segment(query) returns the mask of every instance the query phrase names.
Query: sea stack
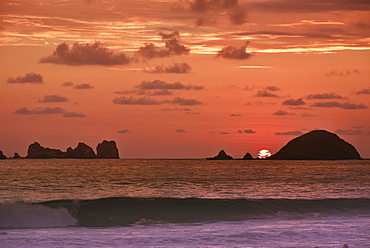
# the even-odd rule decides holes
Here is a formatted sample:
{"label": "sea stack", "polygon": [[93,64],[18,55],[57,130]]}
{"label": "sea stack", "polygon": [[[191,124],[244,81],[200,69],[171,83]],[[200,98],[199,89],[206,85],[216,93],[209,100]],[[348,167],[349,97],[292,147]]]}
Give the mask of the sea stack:
{"label": "sea stack", "polygon": [[96,158],[96,155],[91,147],[81,142],[79,142],[77,147],[74,149],[73,150],[70,146],[67,150],[66,153],[66,157],[69,158]]}
{"label": "sea stack", "polygon": [[211,160],[233,160],[233,157],[230,156],[226,154],[227,153],[223,150],[221,150],[218,154],[217,156],[209,158],[206,159]]}
{"label": "sea stack", "polygon": [[65,157],[65,153],[58,149],[54,149],[46,148],[42,146],[37,142],[35,142],[29,146],[28,150],[28,154],[26,158],[63,158]]}
{"label": "sea stack", "polygon": [[282,148],[275,154],[268,159],[289,160],[340,160],[357,159],[361,159],[361,158],[355,147],[350,144],[337,136],[336,134],[329,132],[325,130],[314,130],[298,137],[290,141]]}
{"label": "sea stack", "polygon": [[6,159],[7,158],[0,149],[0,159]]}
{"label": "sea stack", "polygon": [[117,145],[116,147],[116,142],[112,140],[113,141],[109,141],[105,140],[103,142],[98,144],[97,149],[97,157],[100,158],[119,159],[119,155]]}
{"label": "sea stack", "polygon": [[15,159],[19,159],[22,157],[16,152],[15,152],[12,158]]}
{"label": "sea stack", "polygon": [[246,153],[242,159],[243,160],[253,160],[253,158],[251,154],[250,153]]}

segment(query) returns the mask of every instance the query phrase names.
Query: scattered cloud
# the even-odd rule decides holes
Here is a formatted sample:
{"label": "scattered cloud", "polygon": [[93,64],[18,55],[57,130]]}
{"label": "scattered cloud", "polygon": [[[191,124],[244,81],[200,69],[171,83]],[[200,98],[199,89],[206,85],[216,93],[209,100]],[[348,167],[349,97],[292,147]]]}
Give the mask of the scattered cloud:
{"label": "scattered cloud", "polygon": [[38,108],[31,110],[26,107],[23,107],[23,108],[15,110],[13,113],[14,114],[27,115],[38,115],[57,114],[62,114],[66,112],[64,109],[57,107],[52,108],[48,107],[44,108]]}
{"label": "scattered cloud", "polygon": [[266,86],[265,89],[271,91],[280,91],[281,89],[279,87],[271,85],[272,86]]}
{"label": "scattered cloud", "polygon": [[289,131],[285,132],[276,132],[275,135],[289,135],[296,136],[304,134],[300,131]]}
{"label": "scattered cloud", "polygon": [[18,83],[22,84],[24,83],[39,84],[43,83],[43,76],[39,74],[32,72],[28,73],[26,73],[25,76],[19,76],[15,78],[10,77],[7,79],[7,83],[11,84]]}
{"label": "scattered cloud", "polygon": [[166,43],[164,47],[159,47],[155,45],[152,43],[146,44],[146,45],[139,48],[138,53],[138,54],[144,58],[149,59],[155,58],[158,57],[167,57],[173,55],[185,55],[189,54],[190,50],[189,48],[188,48],[184,45],[179,44],[179,40],[180,36],[179,32],[176,31],[169,34],[163,33],[159,33],[160,36],[162,36],[162,40]]}
{"label": "scattered cloud", "polygon": [[67,112],[63,114],[63,117],[68,118],[80,118],[85,117],[87,116],[81,113],[71,112]]}
{"label": "scattered cloud", "polygon": [[174,99],[170,101],[165,101],[168,103],[183,105],[190,105],[188,106],[195,105],[202,105],[202,102],[194,99],[188,99],[177,97],[175,98]]}
{"label": "scattered cloud", "polygon": [[122,97],[118,97],[113,100],[114,105],[115,104],[130,105],[158,105],[162,104],[162,102],[146,97],[139,98],[129,97],[130,98]]}
{"label": "scattered cloud", "polygon": [[238,130],[237,133],[240,133],[253,134],[257,132],[251,129],[246,129],[244,130]]}
{"label": "scattered cloud", "polygon": [[300,99],[292,99],[286,100],[282,102],[282,105],[297,106],[303,105],[307,104],[301,99],[303,98],[298,98]]}
{"label": "scattered cloud", "polygon": [[169,66],[161,65],[156,66],[152,69],[150,70],[146,70],[146,72],[153,73],[175,73],[182,74],[189,73],[191,70],[191,66],[186,63],[176,63],[174,64]]}
{"label": "scattered cloud", "polygon": [[190,85],[185,85],[179,82],[172,83],[168,83],[165,81],[159,80],[156,80],[152,81],[145,81],[134,87],[144,90],[153,90],[158,89],[165,90],[163,89],[172,90],[201,90],[205,88],[202,86]]}
{"label": "scattered cloud", "polygon": [[281,115],[279,116],[285,115],[289,115],[289,112],[283,110],[279,110],[275,112],[274,111],[273,115]]}
{"label": "scattered cloud", "polygon": [[219,134],[231,134],[228,132],[220,131]]}
{"label": "scattered cloud", "polygon": [[74,89],[94,89],[94,87],[92,85],[85,83],[81,84],[79,84],[74,86]]}
{"label": "scattered cloud", "polygon": [[45,95],[43,99],[39,100],[39,102],[67,102],[69,101],[67,97],[65,97],[58,95]]}
{"label": "scattered cloud", "polygon": [[62,86],[67,87],[73,86],[75,84],[73,82],[69,81],[68,82],[64,82],[62,85]]}
{"label": "scattered cloud", "polygon": [[355,74],[360,74],[359,70],[355,69],[351,70],[345,70],[339,71],[341,70],[333,69],[335,70],[330,70],[330,72],[324,75],[327,76],[349,76]]}
{"label": "scattered cloud", "polygon": [[178,133],[187,133],[187,131],[183,129],[176,129],[175,132]]}
{"label": "scattered cloud", "polygon": [[354,93],[357,95],[366,94],[370,94],[370,88],[366,88],[368,89],[363,89]]}
{"label": "scattered cloud", "polygon": [[244,46],[240,47],[228,46],[221,49],[223,50],[218,51],[218,52],[217,56],[228,59],[234,59],[241,60],[250,58],[252,56],[251,53],[247,53],[246,50],[246,46],[247,48],[248,44],[247,42]]}
{"label": "scattered cloud", "polygon": [[118,130],[117,133],[126,134],[133,133],[128,129],[124,129],[122,130]]}
{"label": "scattered cloud", "polygon": [[334,132],[341,135],[370,135],[370,132],[366,132],[362,130],[356,129],[357,130],[349,129],[338,129]]}
{"label": "scattered cloud", "polygon": [[264,90],[260,90],[253,96],[258,97],[270,97],[279,98],[279,96],[275,94],[270,92],[271,91]]}
{"label": "scattered cloud", "polygon": [[345,99],[345,97],[344,97],[332,92],[328,93],[324,93],[320,94],[320,93],[311,94],[307,96],[307,99]]}
{"label": "scattered cloud", "polygon": [[126,64],[130,63],[133,59],[129,57],[125,54],[121,52],[115,52],[112,50],[103,46],[100,42],[96,42],[91,44],[88,43],[84,44],[80,44],[76,42],[71,47],[66,43],[60,43],[51,56],[43,57],[40,59],[40,63],[49,63],[71,65],[113,65]]}
{"label": "scattered cloud", "polygon": [[338,107],[344,109],[366,109],[368,106],[362,103],[360,104],[351,103],[347,102],[343,103],[340,103],[336,101],[332,101],[334,102],[318,102],[311,105],[313,107],[326,107],[324,108]]}
{"label": "scattered cloud", "polygon": [[239,117],[243,115],[239,114],[231,114],[228,116],[235,117]]}
{"label": "scattered cloud", "polygon": [[174,107],[176,108],[165,108],[159,110],[161,111],[192,111],[192,109],[188,108],[180,108]]}

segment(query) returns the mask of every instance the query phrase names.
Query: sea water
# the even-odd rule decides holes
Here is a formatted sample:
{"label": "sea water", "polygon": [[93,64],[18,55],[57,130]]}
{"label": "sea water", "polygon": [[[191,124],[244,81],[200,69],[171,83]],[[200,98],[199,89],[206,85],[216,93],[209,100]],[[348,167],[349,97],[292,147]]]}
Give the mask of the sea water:
{"label": "sea water", "polygon": [[344,243],[351,247],[370,248],[370,160],[331,161],[305,161],[235,160],[231,161],[135,159],[108,160],[92,159],[76,160],[72,159],[0,160],[0,247],[189,247],[343,247]]}

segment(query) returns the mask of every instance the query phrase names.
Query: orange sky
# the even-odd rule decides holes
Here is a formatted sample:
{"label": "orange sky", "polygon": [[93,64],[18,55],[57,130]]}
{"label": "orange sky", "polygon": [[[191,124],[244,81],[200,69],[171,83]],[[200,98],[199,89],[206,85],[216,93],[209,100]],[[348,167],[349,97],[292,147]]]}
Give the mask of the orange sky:
{"label": "orange sky", "polygon": [[255,157],[260,149],[267,148],[274,154],[291,139],[314,129],[325,129],[338,135],[355,146],[362,156],[370,159],[370,1],[330,0],[317,1],[275,0],[124,0],[2,0],[0,4],[0,72],[1,93],[0,98],[1,132],[0,148],[8,157],[16,152],[25,157],[29,144],[38,141],[41,145],[64,150],[69,146],[76,147],[79,140],[95,148],[103,139],[116,140],[122,158],[202,158],[216,155],[221,148],[234,157],[241,157],[248,151]]}

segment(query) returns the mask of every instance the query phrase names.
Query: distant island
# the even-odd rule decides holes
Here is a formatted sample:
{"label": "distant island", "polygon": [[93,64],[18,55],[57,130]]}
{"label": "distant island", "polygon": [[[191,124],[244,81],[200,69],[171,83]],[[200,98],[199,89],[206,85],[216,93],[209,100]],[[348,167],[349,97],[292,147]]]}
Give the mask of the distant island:
{"label": "distant island", "polygon": [[[265,159],[272,160],[339,160],[362,159],[360,155],[354,146],[339,137],[335,134],[324,130],[314,130],[309,132],[291,140],[275,154]],[[42,158],[72,158],[87,159],[100,158],[119,159],[119,153],[115,141],[107,141],[105,140],[97,145],[97,155],[91,147],[81,142],[80,141],[75,149],[70,147],[64,152],[58,149],[53,149],[41,146],[38,142],[35,142],[29,146],[27,155],[25,158],[31,159]],[[207,158],[209,160],[234,160],[234,158],[229,155],[222,149],[216,156]],[[240,160],[250,160],[254,159],[250,153],[246,153]],[[6,159],[7,157],[0,150],[0,159]],[[14,153],[13,159],[21,158],[18,153]]]}

